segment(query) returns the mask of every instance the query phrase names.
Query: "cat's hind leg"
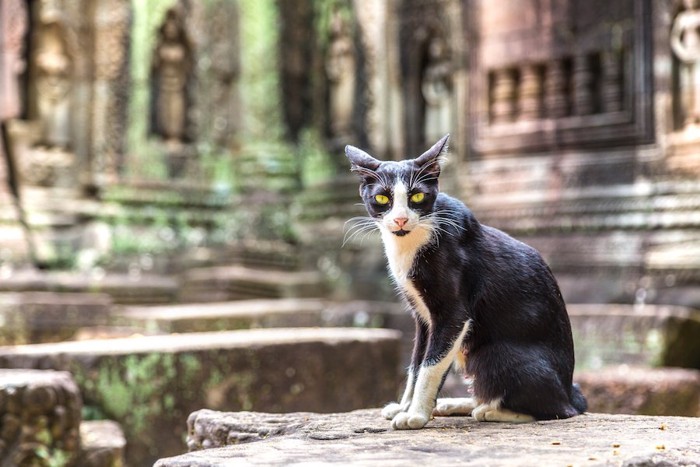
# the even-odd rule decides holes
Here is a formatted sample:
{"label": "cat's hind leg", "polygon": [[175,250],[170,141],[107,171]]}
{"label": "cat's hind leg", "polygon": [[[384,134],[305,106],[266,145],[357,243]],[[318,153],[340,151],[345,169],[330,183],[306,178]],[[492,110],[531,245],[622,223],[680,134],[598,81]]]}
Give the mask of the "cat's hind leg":
{"label": "cat's hind leg", "polygon": [[474,398],[468,397],[470,398],[438,398],[433,412],[433,416],[470,415],[477,406],[477,404]]}
{"label": "cat's hind leg", "polygon": [[501,407],[501,400],[496,400],[479,405],[470,413],[475,420],[482,422],[495,422],[518,423],[527,423],[535,421],[535,418],[530,415],[516,412]]}

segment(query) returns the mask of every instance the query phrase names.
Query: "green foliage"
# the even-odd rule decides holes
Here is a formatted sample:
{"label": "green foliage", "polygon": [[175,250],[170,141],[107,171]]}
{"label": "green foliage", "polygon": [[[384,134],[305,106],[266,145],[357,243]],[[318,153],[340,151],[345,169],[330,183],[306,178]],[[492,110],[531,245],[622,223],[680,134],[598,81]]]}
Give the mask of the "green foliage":
{"label": "green foliage", "polygon": [[166,411],[172,410],[175,399],[173,395],[167,397],[177,376],[174,354],[152,354],[143,355],[131,355],[120,361],[109,361],[99,368],[96,376],[86,374],[80,367],[73,372],[79,385],[87,389],[92,399],[99,403],[100,409],[108,417],[117,419],[124,424],[126,430],[133,436],[137,436],[148,426],[149,421]]}
{"label": "green foliage", "polygon": [[132,0],[133,16],[131,35],[130,61],[131,91],[129,105],[129,123],[127,133],[128,148],[127,153],[129,160],[126,165],[136,173],[130,174],[143,178],[164,178],[165,168],[161,153],[148,142],[148,136],[150,92],[149,84],[152,55],[154,49],[158,27],[162,22],[168,9],[174,5],[177,0]]}
{"label": "green foliage", "polygon": [[278,13],[275,2],[255,0],[240,0],[239,4],[241,15],[241,61],[246,65],[241,68],[240,84],[242,101],[245,111],[243,115],[244,140],[278,141],[282,139],[283,133],[281,111],[281,91],[277,67],[278,59]]}
{"label": "green foliage", "polygon": [[302,164],[302,177],[303,185],[307,186],[331,179],[335,173],[335,169],[332,161],[332,157],[326,149],[323,143],[322,138],[317,130],[311,129],[305,129],[301,134],[297,150]]}

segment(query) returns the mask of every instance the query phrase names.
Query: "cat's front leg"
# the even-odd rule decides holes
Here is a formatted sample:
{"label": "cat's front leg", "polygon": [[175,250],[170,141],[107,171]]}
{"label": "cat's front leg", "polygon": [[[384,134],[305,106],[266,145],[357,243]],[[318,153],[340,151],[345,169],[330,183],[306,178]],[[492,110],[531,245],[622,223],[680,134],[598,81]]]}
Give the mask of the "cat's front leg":
{"label": "cat's front leg", "polygon": [[393,420],[398,413],[408,411],[413,398],[415,385],[419,370],[424,359],[429,330],[427,325],[420,319],[415,316],[415,333],[411,364],[408,370],[406,386],[400,402],[393,402],[384,407],[382,411],[382,416],[389,420]]}
{"label": "cat's front leg", "polygon": [[416,376],[412,368],[409,368],[407,378],[406,386],[400,402],[393,402],[386,405],[382,410],[382,416],[391,421],[398,413],[408,411],[413,395]]}
{"label": "cat's front leg", "polygon": [[392,420],[392,428],[397,429],[419,429],[426,425],[430,419],[436,403],[437,393],[442,383],[444,375],[449,369],[457,354],[468,331],[470,322],[466,321],[463,326],[461,332],[455,336],[451,327],[435,332],[430,340],[424,360],[420,367],[417,375],[411,403],[407,411],[398,413]]}

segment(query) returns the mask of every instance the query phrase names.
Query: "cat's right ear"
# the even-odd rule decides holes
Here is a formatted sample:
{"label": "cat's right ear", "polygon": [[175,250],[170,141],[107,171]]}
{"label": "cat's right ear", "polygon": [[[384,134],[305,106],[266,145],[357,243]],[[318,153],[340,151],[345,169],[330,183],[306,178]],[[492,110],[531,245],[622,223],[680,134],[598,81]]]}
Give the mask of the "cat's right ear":
{"label": "cat's right ear", "polygon": [[376,170],[380,167],[381,162],[360,149],[350,145],[345,146],[345,153],[351,164],[351,171],[356,173],[361,177],[365,179],[370,178],[376,178]]}

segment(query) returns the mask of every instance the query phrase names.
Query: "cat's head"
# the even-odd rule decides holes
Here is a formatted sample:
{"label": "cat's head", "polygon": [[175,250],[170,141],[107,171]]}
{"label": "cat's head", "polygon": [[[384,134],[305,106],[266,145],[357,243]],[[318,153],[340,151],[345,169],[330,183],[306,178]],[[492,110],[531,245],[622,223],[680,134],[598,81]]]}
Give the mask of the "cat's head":
{"label": "cat's head", "polygon": [[438,180],[444,155],[447,151],[449,134],[442,138],[418,158],[399,161],[380,161],[354,146],[346,146],[345,153],[351,163],[351,170],[361,177],[360,194],[368,213],[377,223],[381,229],[402,238],[423,225],[420,221],[433,212],[433,207],[439,191]]}

